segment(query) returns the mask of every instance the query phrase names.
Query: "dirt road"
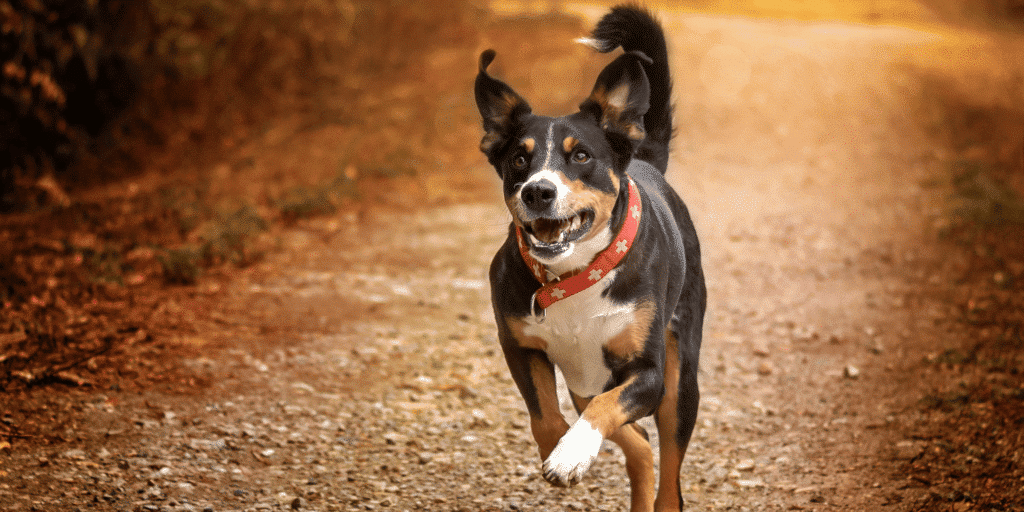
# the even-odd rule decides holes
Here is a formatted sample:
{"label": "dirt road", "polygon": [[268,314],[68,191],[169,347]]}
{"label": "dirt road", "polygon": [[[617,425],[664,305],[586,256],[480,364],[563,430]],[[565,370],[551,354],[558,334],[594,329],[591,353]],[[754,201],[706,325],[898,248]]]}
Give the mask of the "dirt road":
{"label": "dirt road", "polygon": [[[914,115],[921,87],[914,77],[924,53],[973,52],[985,43],[951,39],[948,33],[836,23],[799,23],[664,13],[675,77],[677,133],[669,177],[689,205],[702,239],[709,297],[701,375],[702,401],[697,430],[682,471],[689,510],[911,510],[928,497],[928,487],[897,472],[923,449],[919,441],[900,437],[917,399],[916,364],[951,334],[941,321],[946,312],[917,293],[931,278],[920,263],[933,257],[930,241],[945,215],[942,189],[928,185],[946,162]],[[405,210],[369,205],[279,231],[280,247],[266,261],[229,283],[204,283],[223,297],[198,334],[161,341],[188,352],[181,375],[201,384],[187,392],[76,392],[33,398],[39,406],[10,409],[11,422],[40,417],[66,438],[65,444],[3,454],[0,500],[5,510],[623,510],[629,499],[621,453],[611,444],[580,487],[558,490],[542,481],[525,411],[497,348],[485,269],[510,220],[498,196],[497,181],[481,156],[470,169],[459,169],[458,193],[447,193],[440,206]],[[467,48],[464,61],[471,68],[475,50]]]}

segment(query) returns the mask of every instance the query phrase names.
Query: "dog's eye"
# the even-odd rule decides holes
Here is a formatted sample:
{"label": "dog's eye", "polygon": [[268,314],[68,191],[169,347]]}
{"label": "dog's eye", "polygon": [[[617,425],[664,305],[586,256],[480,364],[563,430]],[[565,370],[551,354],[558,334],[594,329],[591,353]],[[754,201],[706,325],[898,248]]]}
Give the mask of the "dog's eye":
{"label": "dog's eye", "polygon": [[521,155],[516,155],[513,159],[511,164],[515,169],[520,170],[525,168],[527,164],[527,160],[525,156]]}
{"label": "dog's eye", "polygon": [[580,150],[574,153],[572,157],[573,161],[581,164],[589,162],[591,157],[586,151]]}

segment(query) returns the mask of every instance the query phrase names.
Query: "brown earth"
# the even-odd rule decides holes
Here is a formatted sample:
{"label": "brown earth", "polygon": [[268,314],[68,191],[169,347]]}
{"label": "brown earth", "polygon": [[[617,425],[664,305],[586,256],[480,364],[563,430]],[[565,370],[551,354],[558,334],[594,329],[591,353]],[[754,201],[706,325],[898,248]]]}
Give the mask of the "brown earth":
{"label": "brown earth", "polygon": [[[669,179],[689,204],[702,239],[709,294],[701,374],[702,408],[682,477],[690,510],[1014,510],[1024,508],[1024,464],[1021,311],[1024,262],[1019,225],[992,222],[1017,212],[1022,185],[1020,104],[1023,48],[1020,40],[934,24],[911,27],[775,20],[662,12],[673,60],[677,131]],[[494,22],[478,48],[438,48],[430,63],[466,89],[448,100],[452,125],[431,126],[442,145],[465,147],[439,157],[438,170],[361,181],[360,196],[334,214],[273,225],[261,238],[266,256],[244,269],[209,272],[194,286],[164,288],[143,277],[122,286],[154,287],[142,295],[114,291],[94,308],[135,314],[119,331],[135,341],[87,361],[55,382],[13,388],[0,397],[0,503],[4,510],[623,510],[629,498],[620,451],[611,445],[580,486],[564,491],[543,482],[523,406],[503,364],[491,317],[485,269],[509,222],[493,172],[475,151],[477,136],[470,86],[479,49],[497,46],[496,73],[522,89],[540,112],[564,107],[587,92],[601,60],[567,43],[583,26],[565,18]],[[347,135],[336,126],[290,129],[302,122],[281,120],[282,129],[251,145],[251,166],[214,170],[219,179],[253,186],[286,170],[328,177],[339,163],[330,148]],[[166,186],[166,178],[149,176],[92,193],[102,202],[146,208],[131,199]],[[518,40],[525,34],[546,34],[562,52],[535,57]],[[33,216],[6,221],[9,230],[29,231]]]}

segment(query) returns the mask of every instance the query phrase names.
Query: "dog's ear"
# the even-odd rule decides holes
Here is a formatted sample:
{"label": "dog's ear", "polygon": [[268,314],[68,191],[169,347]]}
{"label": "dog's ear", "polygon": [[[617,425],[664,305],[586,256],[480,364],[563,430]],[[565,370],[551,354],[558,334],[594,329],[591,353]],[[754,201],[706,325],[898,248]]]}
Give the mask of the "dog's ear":
{"label": "dog's ear", "polygon": [[489,156],[499,143],[511,136],[511,128],[513,124],[519,117],[531,113],[531,108],[522,97],[515,92],[505,83],[492,77],[487,73],[486,69],[493,60],[497,52],[490,49],[483,52],[480,57],[478,73],[475,84],[475,92],[476,100],[483,122],[483,127],[486,132],[480,144],[480,149]]}
{"label": "dog's ear", "polygon": [[606,132],[628,138],[635,150],[646,136],[643,117],[649,108],[650,94],[650,86],[642,62],[650,63],[651,59],[641,52],[626,52],[609,64],[599,75],[591,95],[580,106],[580,110],[592,115]]}

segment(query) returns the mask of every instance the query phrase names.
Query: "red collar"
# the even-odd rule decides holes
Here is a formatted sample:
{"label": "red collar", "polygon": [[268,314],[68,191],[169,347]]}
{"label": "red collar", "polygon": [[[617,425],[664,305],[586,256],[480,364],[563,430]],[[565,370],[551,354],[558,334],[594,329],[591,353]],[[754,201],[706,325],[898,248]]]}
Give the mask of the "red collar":
{"label": "red collar", "polygon": [[642,209],[640,196],[633,179],[627,176],[629,195],[627,215],[618,234],[605,250],[598,254],[590,265],[580,273],[552,282],[548,281],[546,268],[531,256],[518,225],[516,231],[520,254],[537,279],[543,286],[535,292],[530,308],[534,308],[534,300],[543,310],[554,303],[579,293],[602,279],[625,257],[632,245],[638,230]]}

